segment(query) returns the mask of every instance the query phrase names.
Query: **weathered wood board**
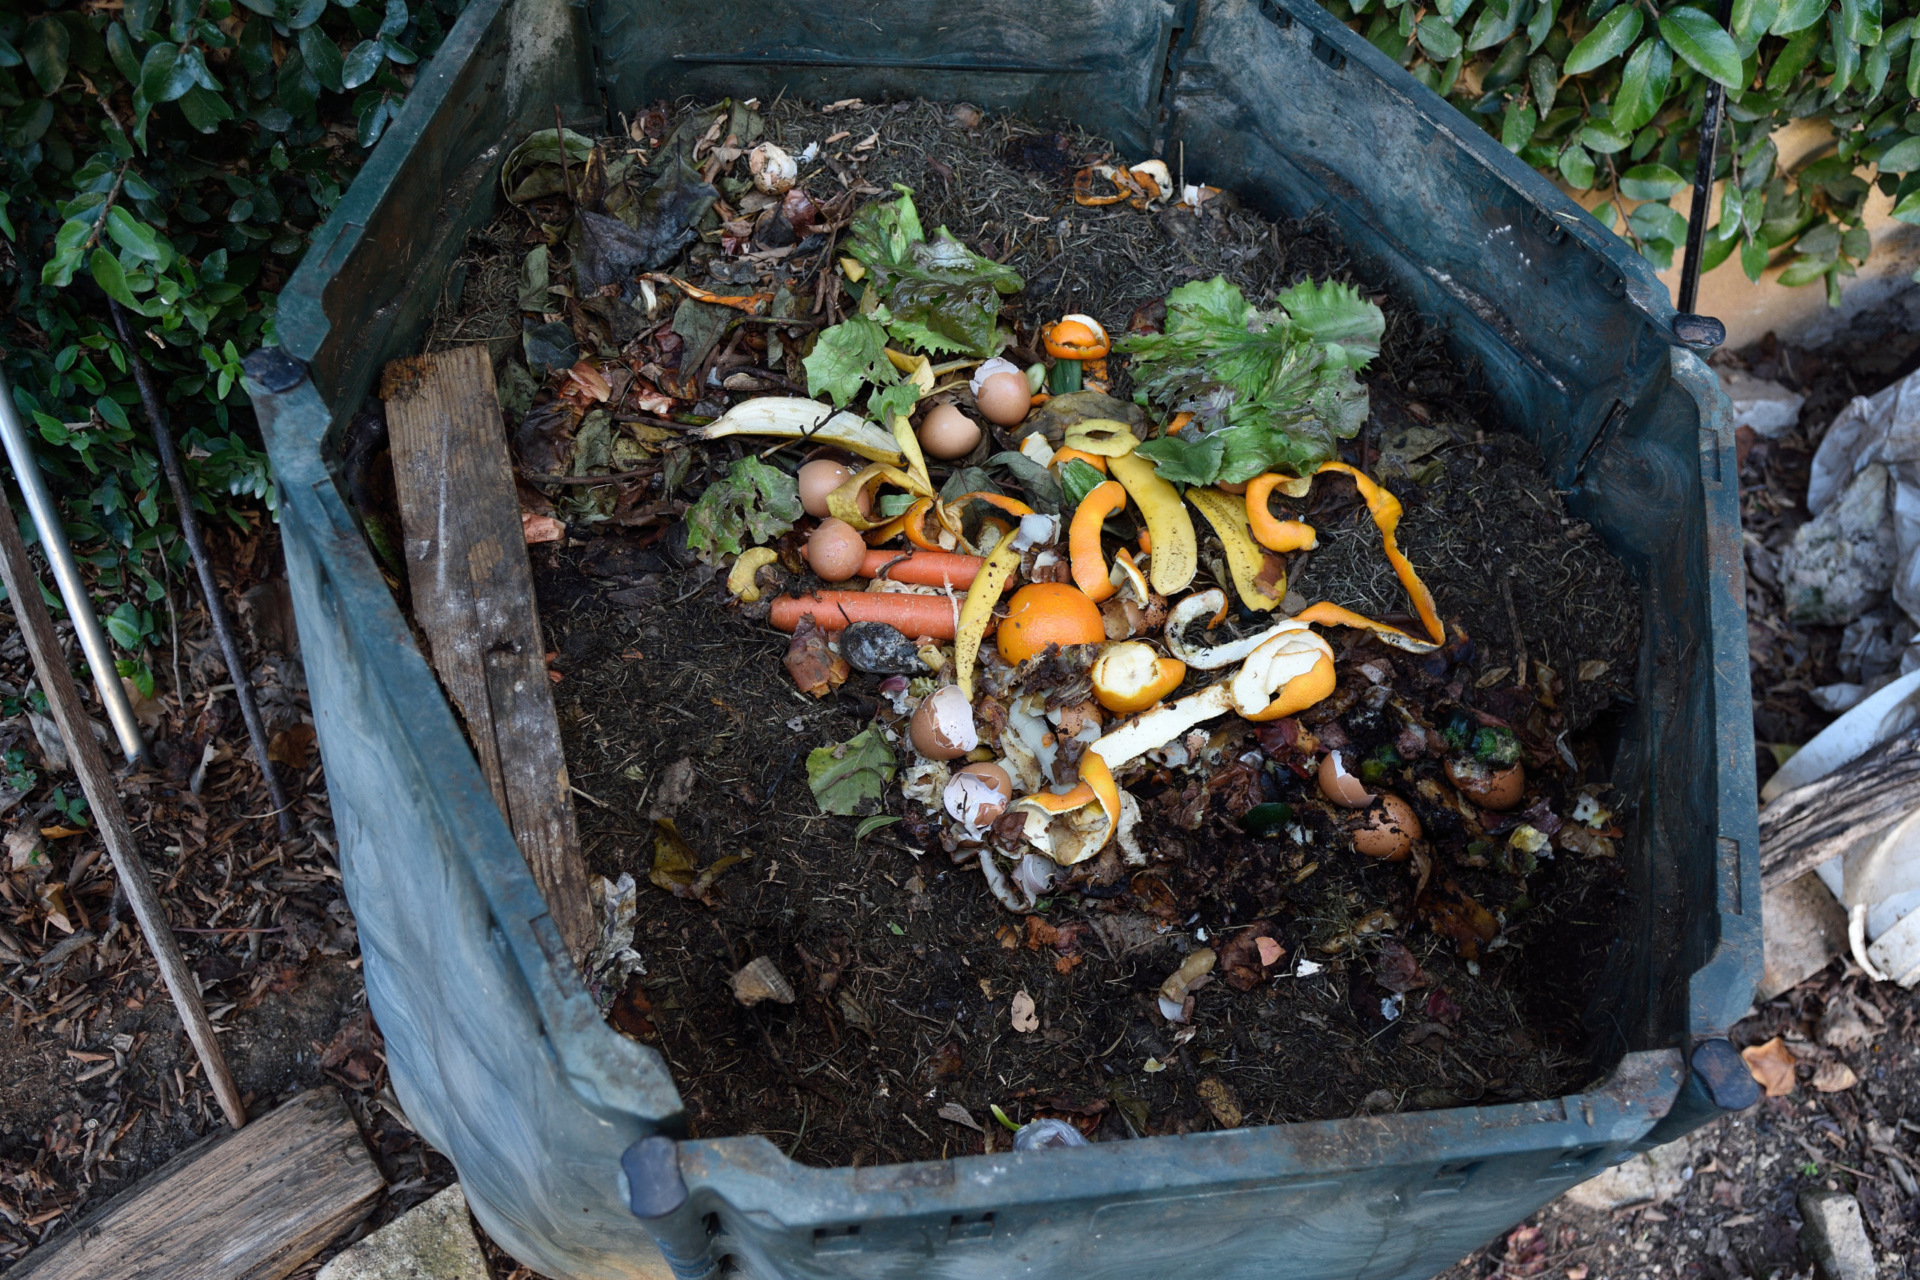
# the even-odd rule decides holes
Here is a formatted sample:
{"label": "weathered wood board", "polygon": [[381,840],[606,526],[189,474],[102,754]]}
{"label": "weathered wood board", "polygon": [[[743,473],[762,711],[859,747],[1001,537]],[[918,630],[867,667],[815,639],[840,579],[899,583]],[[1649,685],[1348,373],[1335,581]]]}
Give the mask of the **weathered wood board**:
{"label": "weathered wood board", "polygon": [[338,1091],[328,1085],[300,1095],[245,1127],[191,1147],[73,1229],[33,1252],[5,1274],[5,1280],[266,1280],[286,1277],[372,1210],[384,1181]]}
{"label": "weathered wood board", "polygon": [[487,348],[474,346],[390,362],[382,381],[415,618],[430,645],[432,663],[462,717],[480,765],[570,951],[577,960],[591,950],[595,926],[537,615],[518,499]]}

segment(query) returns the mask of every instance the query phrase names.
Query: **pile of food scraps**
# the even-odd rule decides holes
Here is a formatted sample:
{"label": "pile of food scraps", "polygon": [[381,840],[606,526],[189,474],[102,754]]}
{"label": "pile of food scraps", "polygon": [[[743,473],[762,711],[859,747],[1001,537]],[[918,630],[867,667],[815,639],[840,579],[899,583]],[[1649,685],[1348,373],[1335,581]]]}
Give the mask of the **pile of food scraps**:
{"label": "pile of food scraps", "polygon": [[[614,1024],[666,1051],[698,1133],[764,1132],[808,1160],[860,1164],[993,1148],[995,1124],[1053,1119],[1095,1139],[1557,1094],[1592,1078],[1578,1018],[1612,936],[1621,887],[1600,728],[1631,687],[1639,620],[1627,574],[1561,506],[1521,441],[1484,431],[1432,338],[1340,279],[1326,226],[1267,224],[1208,187],[1177,185],[1159,162],[1117,167],[1099,143],[922,104],[758,110],[726,104],[641,114],[626,141],[536,134],[506,166],[512,213],[489,233],[436,322],[434,341],[497,343],[573,778],[589,800],[581,824],[618,928],[640,927],[627,958],[595,975]],[[1113,287],[1112,244],[1153,265],[1146,298]],[[1298,244],[1328,268],[1319,279],[1266,262]],[[1058,233],[1015,247],[1018,217]]]}

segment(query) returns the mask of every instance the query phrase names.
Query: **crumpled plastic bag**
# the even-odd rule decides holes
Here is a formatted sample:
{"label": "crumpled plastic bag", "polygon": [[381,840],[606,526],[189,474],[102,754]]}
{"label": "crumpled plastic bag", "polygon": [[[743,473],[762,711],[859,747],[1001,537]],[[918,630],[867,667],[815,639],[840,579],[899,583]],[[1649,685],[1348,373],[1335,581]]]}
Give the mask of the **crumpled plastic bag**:
{"label": "crumpled plastic bag", "polygon": [[[1877,464],[1885,467],[1890,478],[1895,565],[1890,586],[1893,600],[1914,621],[1920,624],[1920,376],[1918,372],[1870,397],[1857,397],[1837,416],[1824,437],[1812,461],[1808,495],[1808,508],[1818,517],[1848,490],[1859,475]],[[1920,669],[1920,654],[1910,648],[1901,665],[1902,673]]]}

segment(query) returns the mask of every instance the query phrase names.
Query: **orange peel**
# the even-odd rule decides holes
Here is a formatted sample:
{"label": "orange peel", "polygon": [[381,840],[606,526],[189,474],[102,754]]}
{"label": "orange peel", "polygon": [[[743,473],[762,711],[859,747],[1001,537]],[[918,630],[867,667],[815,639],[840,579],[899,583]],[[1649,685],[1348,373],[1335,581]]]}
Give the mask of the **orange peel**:
{"label": "orange peel", "polygon": [[1107,459],[1103,456],[1072,447],[1063,447],[1054,451],[1048,465],[1055,469],[1062,467],[1069,461],[1078,460],[1090,465],[1103,474],[1107,474],[1108,466]]}
{"label": "orange peel", "polygon": [[1054,358],[1084,361],[1103,359],[1111,351],[1111,340],[1102,325],[1092,317],[1081,314],[1069,314],[1045,331],[1044,342],[1046,353]]}
{"label": "orange peel", "polygon": [[[1207,519],[1221,543],[1235,589],[1244,607],[1259,611],[1271,611],[1278,608],[1286,591],[1286,576],[1282,564],[1256,543],[1249,529],[1245,505],[1242,499],[1215,488],[1194,485],[1187,490],[1186,497]],[[1273,580],[1263,589],[1261,580],[1269,575]]]}
{"label": "orange peel", "polygon": [[1252,479],[1246,486],[1245,503],[1247,518],[1253,538],[1263,547],[1281,553],[1314,549],[1317,545],[1317,533],[1311,526],[1299,521],[1276,518],[1268,507],[1268,500],[1273,490],[1292,478],[1273,473],[1266,473]]}
{"label": "orange peel", "polygon": [[1435,644],[1445,643],[1445,634],[1432,594],[1419,577],[1411,563],[1397,546],[1396,530],[1404,509],[1397,498],[1358,469],[1340,462],[1327,462],[1317,469],[1316,475],[1332,471],[1349,475],[1354,481],[1376,525],[1382,533],[1384,553],[1394,568],[1431,638]]}
{"label": "orange peel", "polygon": [[1109,710],[1124,714],[1136,713],[1151,708],[1180,685],[1186,673],[1186,665],[1177,659],[1160,656],[1149,645],[1136,641],[1126,641],[1108,646],[1092,666],[1090,675],[1096,699]]}
{"label": "orange peel", "polygon": [[1294,616],[1295,620],[1323,625],[1352,627],[1372,631],[1385,643],[1415,654],[1430,653],[1441,647],[1434,643],[1421,640],[1398,628],[1371,619],[1338,605],[1323,601],[1308,607]]}
{"label": "orange peel", "polygon": [[1118,481],[1107,480],[1091,490],[1076,509],[1069,528],[1069,546],[1072,575],[1075,585],[1097,604],[1116,594],[1117,586],[1110,579],[1110,571],[1101,549],[1101,529],[1106,518],[1122,510],[1127,500],[1126,489]]}
{"label": "orange peel", "polygon": [[1080,782],[1066,793],[1039,792],[1016,800],[1010,809],[1025,816],[1024,838],[1034,847],[1061,866],[1071,866],[1097,855],[1117,831],[1121,808],[1121,793],[1105,760],[1089,751],[1079,762]]}

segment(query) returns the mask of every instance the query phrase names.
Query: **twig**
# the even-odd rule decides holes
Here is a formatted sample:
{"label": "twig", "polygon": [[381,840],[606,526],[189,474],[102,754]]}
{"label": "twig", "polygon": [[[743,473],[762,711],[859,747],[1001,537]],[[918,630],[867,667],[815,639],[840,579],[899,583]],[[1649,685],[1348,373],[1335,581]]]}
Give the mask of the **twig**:
{"label": "twig", "polygon": [[122,164],[88,239],[81,248],[82,257],[87,254],[97,245],[107,223],[107,218],[113,207],[122,188],[125,175],[131,164],[130,160]]}
{"label": "twig", "polygon": [[245,1126],[247,1115],[200,997],[197,981],[187,966],[122,809],[117,789],[54,631],[53,623],[14,520],[0,520],[0,571],[43,692],[127,898],[221,1108],[233,1128]]}
{"label": "twig", "polygon": [[535,484],[570,485],[594,485],[619,482],[653,475],[659,471],[659,463],[626,472],[597,476],[522,475],[525,481]]}
{"label": "twig", "polygon": [[177,507],[182,534],[187,543],[208,608],[210,621],[231,679],[257,763],[265,781],[280,834],[291,837],[295,829],[287,799],[268,754],[269,745],[241,650],[234,636],[196,516],[182,464],[167,425],[166,416],[121,305],[109,299],[109,305],[149,420],[155,443]]}
{"label": "twig", "polygon": [[1524,689],[1528,683],[1528,657],[1525,643],[1513,597],[1510,572],[1500,577],[1500,588],[1511,628],[1516,654],[1516,685]]}
{"label": "twig", "polygon": [[553,108],[556,127],[556,137],[560,158],[560,163],[563,173],[563,181],[569,202],[577,205],[578,201],[570,174],[561,109],[556,101]]}

